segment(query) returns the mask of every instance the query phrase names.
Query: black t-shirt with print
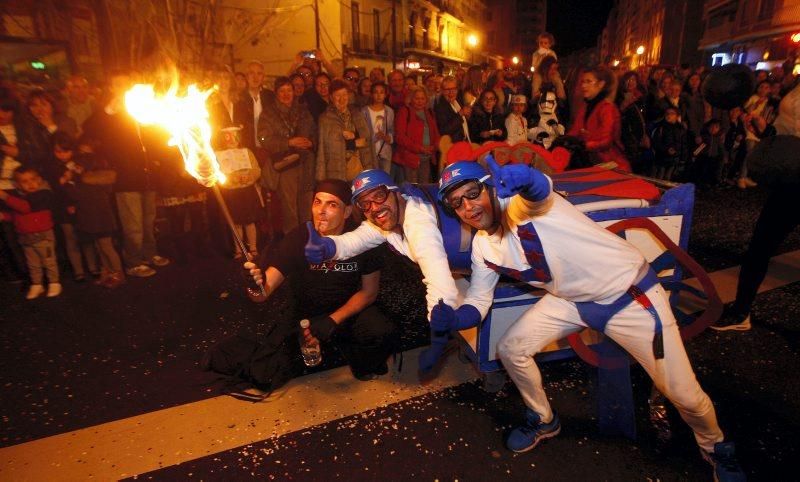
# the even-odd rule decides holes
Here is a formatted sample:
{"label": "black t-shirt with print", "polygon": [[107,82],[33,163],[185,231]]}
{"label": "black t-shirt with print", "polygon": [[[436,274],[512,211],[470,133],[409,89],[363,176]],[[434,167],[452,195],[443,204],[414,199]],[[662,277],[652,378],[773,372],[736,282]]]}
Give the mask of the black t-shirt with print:
{"label": "black t-shirt with print", "polygon": [[304,318],[331,313],[346,303],[351,296],[361,289],[361,277],[382,269],[384,260],[381,246],[346,260],[330,261],[317,264],[309,263],[305,258],[304,247],[308,240],[308,232],[305,224],[301,224],[285,236],[274,250],[271,250],[267,256],[266,266],[272,266],[282,273],[290,284],[297,302],[297,315]]}

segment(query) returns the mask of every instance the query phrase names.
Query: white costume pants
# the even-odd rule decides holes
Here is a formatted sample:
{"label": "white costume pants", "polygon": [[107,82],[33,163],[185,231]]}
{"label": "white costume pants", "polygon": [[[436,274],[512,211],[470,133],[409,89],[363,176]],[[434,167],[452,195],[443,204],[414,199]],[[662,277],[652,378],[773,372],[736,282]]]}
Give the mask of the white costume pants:
{"label": "white costume pants", "polygon": [[[673,314],[666,293],[659,283],[645,293],[658,311],[663,327],[664,359],[656,360],[653,352],[654,320],[648,311],[636,302],[632,302],[613,317],[607,324],[605,333],[634,357],[650,376],[656,386],[674,405],[691,428],[700,447],[709,452],[713,452],[715,443],[723,441],[723,434],[718,425],[714,408],[710,399],[699,385],[689,361]],[[550,343],[588,327],[581,319],[574,303],[548,294],[528,310],[513,324],[499,341],[498,352],[505,368],[518,388],[527,407],[539,415],[542,421],[549,422],[553,418],[552,410],[543,389],[541,374],[532,357]]]}

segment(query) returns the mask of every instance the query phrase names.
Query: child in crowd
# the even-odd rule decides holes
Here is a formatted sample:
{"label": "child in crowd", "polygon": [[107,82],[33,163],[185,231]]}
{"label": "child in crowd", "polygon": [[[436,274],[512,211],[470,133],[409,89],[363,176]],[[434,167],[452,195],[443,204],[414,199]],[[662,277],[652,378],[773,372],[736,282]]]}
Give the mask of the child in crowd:
{"label": "child in crowd", "polygon": [[76,224],[80,239],[92,241],[84,250],[90,270],[98,263],[94,257],[98,254],[102,268],[95,284],[114,289],[125,282],[125,276],[120,258],[113,244],[112,234],[116,228],[116,219],[111,197],[116,174],[101,162],[96,162],[92,156],[84,155],[79,159],[75,158],[75,144],[56,139],[55,153],[60,162],[71,167],[65,170],[57,181],[75,207]]}
{"label": "child in crowd", "polygon": [[69,134],[58,130],[52,137],[54,159],[49,165],[45,176],[55,196],[55,204],[53,214],[54,222],[60,226],[63,236],[67,257],[70,263],[75,281],[82,282],[86,280],[86,274],[84,268],[83,261],[85,257],[89,272],[96,276],[100,274],[97,264],[96,254],[91,243],[82,242],[76,230],[77,225],[74,202],[70,199],[60,182],[61,178],[69,171],[77,175],[80,167],[72,158],[72,153],[75,148],[75,142]]}
{"label": "child in crowd", "polygon": [[43,282],[45,271],[48,279],[47,297],[56,297],[62,292],[55,250],[55,239],[52,215],[54,197],[52,191],[45,189],[43,180],[35,169],[23,166],[15,170],[14,177],[19,196],[0,190],[0,199],[11,209],[11,213],[3,213],[4,217],[13,221],[19,241],[23,248],[28,267],[31,283],[26,299],[35,299],[45,292]]}
{"label": "child in crowd", "polygon": [[673,179],[675,172],[684,166],[688,158],[688,133],[686,127],[681,123],[678,109],[674,107],[666,107],[664,118],[654,130],[652,143],[655,151],[655,163],[651,176],[668,181]]}
{"label": "child in crowd", "polygon": [[555,39],[553,35],[547,32],[544,32],[538,35],[537,40],[539,48],[532,54],[532,62],[531,64],[534,72],[538,69],[541,62],[546,56],[551,56],[557,59],[557,55],[552,49],[555,45]]}
{"label": "child in crowd", "polygon": [[700,135],[702,142],[695,151],[696,156],[694,177],[694,181],[699,184],[715,185],[722,182],[722,170],[726,162],[725,158],[726,154],[725,147],[725,135],[722,131],[720,120],[714,118],[705,123],[701,131]]}
{"label": "child in crowd", "polygon": [[[227,179],[225,183],[221,185],[222,193],[234,223],[234,227],[240,239],[246,244],[250,255],[255,259],[258,255],[256,222],[263,216],[264,208],[264,201],[256,183],[261,176],[261,171],[253,153],[249,149],[241,147],[241,129],[237,127],[230,127],[221,130],[221,143],[222,149],[216,152],[221,168]],[[290,163],[297,160],[297,153],[274,163],[275,170],[280,174],[282,162]],[[238,245],[234,245],[234,259],[239,260],[243,257]]]}
{"label": "child in crowd", "polygon": [[726,182],[731,182],[730,178],[739,173],[742,165],[747,154],[747,149],[745,139],[747,134],[746,123],[746,116],[742,107],[734,107],[728,113],[729,123],[729,127],[725,134],[724,146],[726,151],[727,164],[722,168],[721,179]]}
{"label": "child in crowd", "polygon": [[507,143],[512,146],[523,142],[528,142],[528,125],[527,120],[524,114],[527,107],[527,98],[523,95],[513,95],[511,98],[511,112],[506,118],[505,124],[508,135],[507,138]]}

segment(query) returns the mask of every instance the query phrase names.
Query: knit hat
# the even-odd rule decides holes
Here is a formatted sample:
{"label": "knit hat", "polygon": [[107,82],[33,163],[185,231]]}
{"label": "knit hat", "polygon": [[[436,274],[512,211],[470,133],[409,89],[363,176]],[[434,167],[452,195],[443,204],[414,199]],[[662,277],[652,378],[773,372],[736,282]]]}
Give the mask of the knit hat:
{"label": "knit hat", "polygon": [[314,194],[322,192],[336,196],[338,198],[347,205],[351,205],[351,192],[350,183],[339,179],[326,179],[317,182],[314,190]]}

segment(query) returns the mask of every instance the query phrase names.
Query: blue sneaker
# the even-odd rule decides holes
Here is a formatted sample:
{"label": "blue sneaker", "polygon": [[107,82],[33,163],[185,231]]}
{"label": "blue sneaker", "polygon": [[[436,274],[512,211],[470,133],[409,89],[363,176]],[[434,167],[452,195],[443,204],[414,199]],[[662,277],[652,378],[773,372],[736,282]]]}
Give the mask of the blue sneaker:
{"label": "blue sneaker", "polygon": [[520,453],[528,451],[536,447],[540,441],[557,436],[560,432],[560,421],[558,415],[554,413],[552,421],[546,424],[542,423],[538,414],[529,409],[526,409],[526,423],[523,425],[514,429],[507,438],[506,444],[509,449],[514,452]]}
{"label": "blue sneaker", "polygon": [[713,454],[701,449],[702,456],[714,468],[714,482],[742,482],[746,481],[746,477],[738,463],[735,454],[735,447],[733,442],[720,442],[715,444]]}

